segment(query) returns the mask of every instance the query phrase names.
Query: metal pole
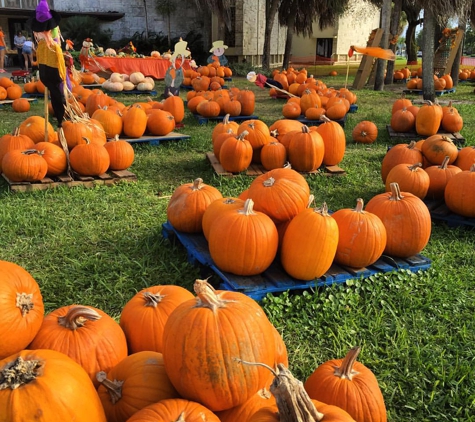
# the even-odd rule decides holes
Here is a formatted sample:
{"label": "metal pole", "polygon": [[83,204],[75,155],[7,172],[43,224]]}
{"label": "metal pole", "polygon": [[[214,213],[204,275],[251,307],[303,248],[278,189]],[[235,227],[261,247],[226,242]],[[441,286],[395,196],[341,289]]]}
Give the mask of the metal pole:
{"label": "metal pole", "polygon": [[48,89],[49,88],[45,87],[44,98],[44,105],[45,125],[45,142],[48,142],[48,117],[49,113],[48,106],[49,101],[48,98]]}

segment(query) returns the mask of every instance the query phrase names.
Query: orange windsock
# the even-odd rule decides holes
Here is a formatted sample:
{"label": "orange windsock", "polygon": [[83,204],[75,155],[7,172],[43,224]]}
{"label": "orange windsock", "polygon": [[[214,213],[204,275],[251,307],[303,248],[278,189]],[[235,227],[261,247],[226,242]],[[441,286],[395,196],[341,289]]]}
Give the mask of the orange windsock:
{"label": "orange windsock", "polygon": [[395,54],[392,50],[388,49],[383,49],[379,47],[363,47],[351,46],[350,51],[352,50],[357,52],[361,54],[367,55],[385,60],[390,60],[394,61],[396,57],[395,58]]}

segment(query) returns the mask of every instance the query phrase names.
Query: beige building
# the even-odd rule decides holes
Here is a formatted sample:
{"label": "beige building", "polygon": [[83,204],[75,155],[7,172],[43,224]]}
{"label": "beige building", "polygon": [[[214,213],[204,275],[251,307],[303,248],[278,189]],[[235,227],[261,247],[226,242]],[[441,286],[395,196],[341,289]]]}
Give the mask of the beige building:
{"label": "beige building", "polygon": [[[295,36],[294,34],[292,48],[292,57],[291,61],[295,63],[313,63],[318,64],[326,62],[333,63],[339,63],[346,62],[349,49],[351,45],[366,47],[372,29],[379,28],[380,18],[380,9],[362,0],[352,0],[348,11],[342,16],[338,20],[334,27],[328,27],[322,30],[319,27],[317,23],[313,23],[313,33],[311,37]],[[361,55],[356,54],[349,60],[358,61],[361,59]]]}

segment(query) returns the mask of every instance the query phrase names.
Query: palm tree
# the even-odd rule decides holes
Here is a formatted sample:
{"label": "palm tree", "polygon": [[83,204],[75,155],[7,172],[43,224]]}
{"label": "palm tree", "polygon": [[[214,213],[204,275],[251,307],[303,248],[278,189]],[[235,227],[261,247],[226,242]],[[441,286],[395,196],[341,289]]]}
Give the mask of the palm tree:
{"label": "palm tree", "polygon": [[264,46],[262,60],[262,66],[264,70],[269,70],[270,66],[270,59],[271,37],[272,30],[274,23],[275,17],[277,13],[281,0],[265,0],[265,16],[266,20],[265,23]]}
{"label": "palm tree", "polygon": [[158,14],[162,16],[166,16],[167,20],[167,25],[168,45],[170,49],[171,47],[171,15],[177,10],[177,5],[176,1],[172,0],[155,0],[155,8]]}
{"label": "palm tree", "polygon": [[410,0],[403,0],[402,9],[405,13],[407,18],[408,24],[405,37],[406,41],[407,65],[417,63],[417,53],[415,33],[416,27],[424,21],[418,17],[421,11],[421,7]]}

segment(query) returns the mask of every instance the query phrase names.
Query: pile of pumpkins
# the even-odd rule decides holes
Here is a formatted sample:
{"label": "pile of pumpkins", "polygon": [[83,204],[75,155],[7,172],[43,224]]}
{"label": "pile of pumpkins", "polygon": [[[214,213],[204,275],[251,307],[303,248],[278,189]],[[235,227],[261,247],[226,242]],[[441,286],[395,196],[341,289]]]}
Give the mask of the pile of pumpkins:
{"label": "pile of pumpkins", "polygon": [[131,91],[135,90],[140,91],[152,91],[155,87],[155,83],[154,79],[150,77],[146,77],[143,73],[137,71],[132,73],[129,75],[116,72],[112,73],[108,79],[103,82],[101,86],[106,90],[112,92]]}
{"label": "pile of pumpkins", "polygon": [[98,176],[105,173],[109,170],[124,170],[130,167],[134,160],[134,150],[128,142],[117,137],[108,141],[105,136],[103,129],[98,121],[63,122],[63,131],[59,132],[65,139],[58,139],[58,134],[48,121],[45,135],[45,119],[40,116],[31,116],[24,121],[10,134],[3,135],[0,139],[0,171],[12,182],[38,182],[47,176],[52,177],[59,176],[66,173],[69,167],[81,176]]}
{"label": "pile of pumpkins", "polygon": [[392,183],[398,183],[403,192],[408,192],[422,199],[433,201],[444,201],[449,209],[456,214],[468,217],[475,217],[475,147],[471,146],[464,147],[459,149],[450,138],[444,135],[435,134],[417,142],[413,141],[408,144],[398,144],[389,149],[382,161],[381,176],[388,192]]}
{"label": "pile of pumpkins", "polygon": [[[439,76],[435,74],[433,75],[434,81],[434,87],[436,91],[449,90],[453,88],[453,82],[452,78],[450,74],[446,74],[439,77]],[[412,90],[423,90],[422,69],[423,68],[419,68],[411,73],[411,78],[406,83],[407,89]]]}
{"label": "pile of pumpkins", "polygon": [[232,76],[232,70],[226,66],[221,66],[216,63],[210,63],[206,65],[199,66],[196,70],[190,69],[184,69],[184,77],[182,85],[186,87],[191,87],[196,91],[219,90],[225,85],[225,78],[228,78]]}
{"label": "pile of pumpkins", "polygon": [[393,80],[395,81],[408,80],[410,77],[411,79],[411,70],[407,67],[403,67],[405,68],[395,70],[393,74]]}
{"label": "pile of pumpkins", "polygon": [[[401,192],[397,183],[391,184],[391,194],[384,193],[376,195],[369,201],[364,212],[362,199],[358,199],[356,209],[342,209],[330,214],[325,203],[319,208],[312,208],[312,198],[307,181],[301,174],[287,167],[269,171],[255,178],[246,190],[237,197],[224,198],[220,191],[212,186],[204,184],[202,179],[179,186],[170,199],[167,210],[168,221],[176,230],[187,233],[202,233],[208,242],[209,251],[215,265],[223,271],[242,276],[249,276],[263,273],[277,257],[284,269],[291,277],[302,280],[314,280],[324,275],[334,263],[350,267],[359,268],[371,265],[384,254],[396,257],[405,258],[418,254],[428,243],[431,232],[431,218],[427,207],[421,199],[408,192]],[[400,227],[409,227],[403,231]]]}
{"label": "pile of pumpkins", "polygon": [[323,120],[322,115],[331,120],[339,120],[343,119],[350,109],[351,105],[355,104],[357,99],[356,95],[346,88],[341,88],[337,90],[307,83],[299,86],[304,87],[296,91],[297,95],[291,96],[283,106],[282,111],[283,116],[288,119],[294,119],[303,118],[314,121]]}
{"label": "pile of pumpkins", "polygon": [[213,153],[226,172],[238,173],[247,169],[253,162],[261,165],[266,171],[281,168],[288,162],[295,171],[307,173],[316,171],[323,165],[337,165],[342,161],[346,148],[346,137],[341,125],[328,119],[318,126],[309,127],[296,120],[284,119],[279,120],[269,126],[263,121],[252,119],[241,122],[229,121],[227,114],[222,121],[213,128],[212,137]]}
{"label": "pile of pumpkins", "polygon": [[241,116],[249,116],[253,115],[255,108],[255,95],[253,91],[248,89],[241,89],[233,87],[229,89],[210,90],[192,90],[187,93],[187,107],[190,112],[207,118],[214,118],[219,116],[223,116],[227,114],[232,117]]}
{"label": "pile of pumpkins", "polygon": [[466,69],[461,69],[460,68],[458,78],[459,76],[459,80],[475,80],[475,69],[471,69],[465,68]]}
{"label": "pile of pumpkins", "polygon": [[451,133],[459,132],[463,127],[463,119],[456,108],[450,103],[446,106],[441,107],[438,103],[426,102],[420,107],[413,105],[411,100],[403,95],[393,103],[391,114],[390,126],[396,132],[411,132],[415,130],[417,134],[424,136],[430,136],[434,135],[440,130]]}
{"label": "pile of pumpkins", "polygon": [[[12,107],[13,111],[22,113],[30,110],[30,104],[28,100],[24,98],[21,98],[23,94],[23,90],[21,86],[15,83],[10,79],[6,77],[0,77],[0,101],[7,100],[12,100]],[[31,84],[30,82],[24,86]]]}
{"label": "pile of pumpkins", "polygon": [[[38,283],[25,269],[12,262],[0,261],[0,303],[3,317],[0,327],[2,338],[0,345],[0,405],[5,421],[34,420],[39,414],[43,420],[70,420],[72,414],[76,422],[202,421],[215,422],[299,420],[286,415],[304,408],[328,422],[387,422],[385,402],[376,377],[368,367],[357,361],[361,347],[353,347],[343,359],[332,359],[319,365],[304,384],[294,378],[288,368],[288,353],[283,339],[257,302],[241,293],[216,290],[205,280],[195,280],[193,293],[179,286],[166,284],[147,287],[135,295],[124,305],[118,323],[99,308],[78,304],[60,307],[45,315],[43,298]],[[286,393],[294,395],[297,400],[286,409],[282,404]],[[278,391],[277,384],[285,378],[289,391]]]}

